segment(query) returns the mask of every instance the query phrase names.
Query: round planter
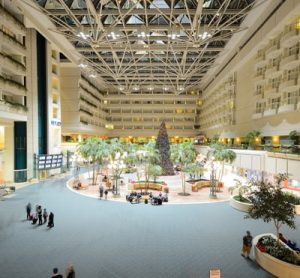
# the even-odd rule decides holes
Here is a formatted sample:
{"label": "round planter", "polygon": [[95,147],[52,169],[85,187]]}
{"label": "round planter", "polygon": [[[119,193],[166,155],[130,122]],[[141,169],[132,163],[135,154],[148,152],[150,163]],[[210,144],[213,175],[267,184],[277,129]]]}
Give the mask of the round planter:
{"label": "round planter", "polygon": [[257,243],[259,239],[263,236],[271,236],[275,238],[276,238],[275,235],[271,234],[262,234],[257,236],[253,239],[254,251],[254,255],[257,263],[264,269],[270,273],[277,277],[283,278],[287,278],[300,277],[300,266],[295,265],[287,263],[273,257],[266,253],[260,251],[256,246]]}
{"label": "round planter", "polygon": [[230,205],[234,208],[240,211],[247,212],[248,212],[250,208],[252,205],[252,204],[241,202],[238,201],[233,198],[235,196],[231,196],[230,201]]}
{"label": "round planter", "polygon": [[296,215],[300,215],[300,205],[295,205],[295,211]]}

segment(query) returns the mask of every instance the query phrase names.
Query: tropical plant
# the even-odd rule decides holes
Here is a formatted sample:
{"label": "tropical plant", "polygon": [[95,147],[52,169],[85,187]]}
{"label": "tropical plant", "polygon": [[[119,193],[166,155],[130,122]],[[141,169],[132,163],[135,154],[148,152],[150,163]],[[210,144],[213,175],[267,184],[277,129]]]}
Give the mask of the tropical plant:
{"label": "tropical plant", "polygon": [[230,194],[232,194],[237,191],[238,193],[237,198],[238,196],[238,201],[244,201],[248,203],[250,202],[247,197],[245,197],[246,194],[250,192],[252,184],[251,183],[243,184],[240,180],[234,179],[235,183],[235,185],[228,188],[228,192],[229,190]]}
{"label": "tropical plant", "polygon": [[200,177],[201,180],[201,177],[204,173],[205,172],[205,168],[196,163],[194,163],[189,165],[188,166],[186,170],[186,174],[187,173],[191,175],[196,179],[195,177]]}
{"label": "tropical plant", "polygon": [[279,232],[282,225],[285,224],[290,228],[295,229],[295,210],[294,205],[291,197],[283,192],[281,187],[278,183],[274,185],[269,182],[258,181],[253,182],[254,188],[249,194],[248,198],[252,204],[246,217],[247,218],[257,219],[261,219],[265,222],[273,222],[275,226],[277,238],[279,239]]}
{"label": "tropical plant", "polygon": [[162,171],[162,170],[161,166],[157,165],[151,165],[151,163],[148,167],[148,178],[150,179],[152,176],[155,183],[157,178],[157,177],[161,175]]}
{"label": "tropical plant", "polygon": [[180,165],[181,169],[182,188],[183,192],[180,194],[185,195],[189,195],[186,193],[185,180],[185,175],[188,171],[190,166],[194,163],[197,156],[197,153],[193,143],[189,142],[182,142],[184,143],[171,145],[171,158],[173,162]]}
{"label": "tropical plant", "polygon": [[244,139],[245,143],[249,145],[249,146],[253,146],[255,143],[255,139],[256,141],[258,137],[259,139],[261,135],[261,132],[256,130],[251,130],[253,131],[250,131],[246,134]]}
{"label": "tropical plant", "polygon": [[297,130],[292,130],[289,134],[289,136],[288,136],[290,140],[292,140],[294,145],[296,145],[298,143],[300,135],[300,132],[296,131]]}
{"label": "tropical plant", "polygon": [[214,134],[212,138],[211,137],[211,142],[212,144],[216,144],[219,140],[220,136],[220,134]]}
{"label": "tropical plant", "polygon": [[92,179],[92,184],[95,185],[97,177],[96,172],[97,164],[99,163],[102,165],[104,161],[104,158],[106,158],[108,154],[107,149],[107,144],[102,140],[98,138],[94,137],[89,137],[84,141],[79,143],[77,150],[77,151],[83,158],[88,160],[88,166],[91,162],[92,164],[92,170],[93,174]]}
{"label": "tropical plant", "polygon": [[210,150],[207,155],[210,160],[220,163],[221,167],[219,174],[218,181],[221,182],[223,177],[224,171],[225,163],[232,163],[236,158],[236,153],[233,151],[229,149],[224,145],[218,144],[214,144],[210,145]]}

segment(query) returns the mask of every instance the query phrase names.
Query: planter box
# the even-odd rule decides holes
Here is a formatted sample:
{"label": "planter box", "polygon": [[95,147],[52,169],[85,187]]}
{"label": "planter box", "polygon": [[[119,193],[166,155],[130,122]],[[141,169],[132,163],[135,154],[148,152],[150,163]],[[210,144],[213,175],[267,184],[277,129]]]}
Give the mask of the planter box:
{"label": "planter box", "polygon": [[296,215],[300,215],[300,205],[295,205],[295,209]]}
{"label": "planter box", "polygon": [[[270,273],[277,277],[284,278],[293,278],[300,277],[300,266],[295,265],[284,262],[266,253],[261,252],[256,246],[257,243],[260,238],[264,236],[271,236],[275,238],[277,238],[272,234],[263,234],[256,236],[253,240],[254,251],[254,255],[257,263],[264,269]],[[288,245],[287,248],[289,248]]]}
{"label": "planter box", "polygon": [[245,202],[240,202],[236,200],[233,197],[235,196],[231,196],[230,201],[230,206],[240,211],[247,212],[249,211],[249,209],[252,205],[253,204],[243,203]]}

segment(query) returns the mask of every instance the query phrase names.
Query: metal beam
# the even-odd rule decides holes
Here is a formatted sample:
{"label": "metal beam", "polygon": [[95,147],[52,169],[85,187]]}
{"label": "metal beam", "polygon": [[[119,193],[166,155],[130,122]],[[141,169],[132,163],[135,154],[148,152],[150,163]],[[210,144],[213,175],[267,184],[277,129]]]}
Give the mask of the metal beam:
{"label": "metal beam", "polygon": [[[147,52],[156,51],[170,52],[183,51],[187,49],[188,51],[193,52],[209,51],[214,52],[218,52],[223,51],[224,47],[193,47],[179,46],[175,45],[170,49],[166,49],[166,45],[147,45],[147,47],[144,46],[146,45],[132,45],[131,48],[132,51],[143,51]],[[110,52],[112,48],[108,45],[100,45],[102,46],[94,47],[95,50],[96,48],[97,52]],[[93,49],[90,45],[85,47],[76,47],[76,49],[80,52],[89,52],[93,51]],[[124,47],[120,46],[114,46],[113,49],[117,52],[124,52]]]}
{"label": "metal beam", "polygon": [[[121,25],[117,25],[113,27],[112,28],[110,24],[103,24],[104,27],[107,33],[114,32],[125,32],[127,31],[132,32],[136,31],[137,32],[142,32],[163,31],[172,32],[174,31],[174,27],[166,24],[164,25],[150,25],[146,27],[142,24],[136,25],[138,24],[126,25],[125,27]],[[233,25],[228,25],[216,28],[218,30],[216,31],[226,30],[235,31],[239,29],[241,27],[237,24],[231,24]],[[64,26],[57,26],[57,29],[62,32],[63,31],[70,31],[70,29],[75,30],[77,29],[76,25],[69,25],[68,27]],[[177,30],[185,31],[189,31],[193,30],[191,24],[181,24],[180,27],[177,27]],[[88,25],[82,25],[81,29],[83,32],[87,32],[94,31],[94,28]],[[214,30],[214,26],[202,25],[201,24],[200,28],[211,30]]]}
{"label": "metal beam", "polygon": [[[98,9],[97,12],[102,16],[107,16],[112,15],[116,16],[121,15],[121,16],[126,14],[126,15],[130,16],[135,15],[140,15],[144,16],[145,14],[145,9],[135,9],[131,10],[128,14],[127,12],[123,10],[119,11],[115,9],[102,9],[101,12]],[[177,16],[183,14],[183,15],[187,13],[186,9],[171,9],[161,8],[160,11],[165,14],[167,15],[171,15]],[[66,11],[62,9],[47,9],[47,11],[54,15],[59,16],[63,16],[68,15]],[[88,10],[86,9],[71,9],[72,13],[77,16],[81,16],[88,15]],[[234,15],[241,12],[244,14],[248,13],[248,11],[244,11],[240,9],[229,9],[224,12],[225,15]],[[202,14],[205,15],[214,15],[214,14],[218,13],[218,9],[203,9]],[[160,14],[156,9],[147,9],[147,12],[148,16],[156,16],[154,15]],[[194,9],[190,9],[189,14],[193,16],[196,12],[196,10]]]}

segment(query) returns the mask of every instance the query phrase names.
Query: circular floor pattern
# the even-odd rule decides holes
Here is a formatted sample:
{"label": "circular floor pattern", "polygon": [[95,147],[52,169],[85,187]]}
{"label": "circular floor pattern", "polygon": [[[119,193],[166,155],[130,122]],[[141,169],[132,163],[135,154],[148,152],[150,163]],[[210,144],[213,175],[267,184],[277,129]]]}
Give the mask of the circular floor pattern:
{"label": "circular floor pattern", "polygon": [[[181,181],[180,176],[171,176],[169,177],[160,177],[160,180],[165,182],[168,186],[170,191],[168,195],[169,201],[168,203],[164,203],[164,205],[183,205],[192,204],[211,203],[228,201],[230,197],[227,187],[223,188],[217,195],[218,197],[215,199],[211,199],[209,196],[210,192],[210,188],[203,188],[197,192],[191,192],[191,190],[187,188],[191,195],[186,196],[182,196],[178,193],[182,192]],[[67,181],[66,185],[71,191],[83,196],[99,199],[99,186],[100,182],[98,178],[97,185],[91,185],[91,182],[88,178],[88,173],[85,173],[80,176],[80,180],[82,184],[89,185],[83,190],[77,190],[73,189],[73,178]],[[129,194],[131,190],[128,190],[127,186],[128,180],[136,180],[132,174],[125,174],[121,176],[125,181],[124,185],[120,187],[120,197],[116,198],[109,191],[108,197],[108,201],[126,202],[126,195]],[[158,195],[159,191],[152,191],[153,195]]]}
{"label": "circular floor pattern", "polygon": [[[89,278],[102,277],[106,278],[125,277],[139,278],[143,277],[186,278],[202,278],[209,277],[209,269],[220,267],[222,278],[250,278],[272,277],[251,260],[246,260],[240,256],[241,246],[241,240],[246,230],[250,230],[254,236],[261,233],[274,231],[273,225],[257,221],[244,219],[244,213],[232,209],[227,202],[179,206],[164,206],[156,207],[144,205],[132,205],[120,202],[115,203],[102,201],[91,198],[85,198],[68,190],[65,185],[68,178],[51,180],[32,185],[17,191],[15,196],[0,202],[0,261],[1,277],[6,278],[18,277],[31,278],[51,277],[51,269],[55,266],[64,271],[69,261],[74,264],[77,278]],[[25,205],[29,200],[33,205],[40,204],[55,213],[55,226],[51,231],[44,226],[34,226],[25,220]],[[300,218],[296,217],[297,230],[281,229],[285,236],[300,243],[300,234],[298,229],[300,222]]]}

